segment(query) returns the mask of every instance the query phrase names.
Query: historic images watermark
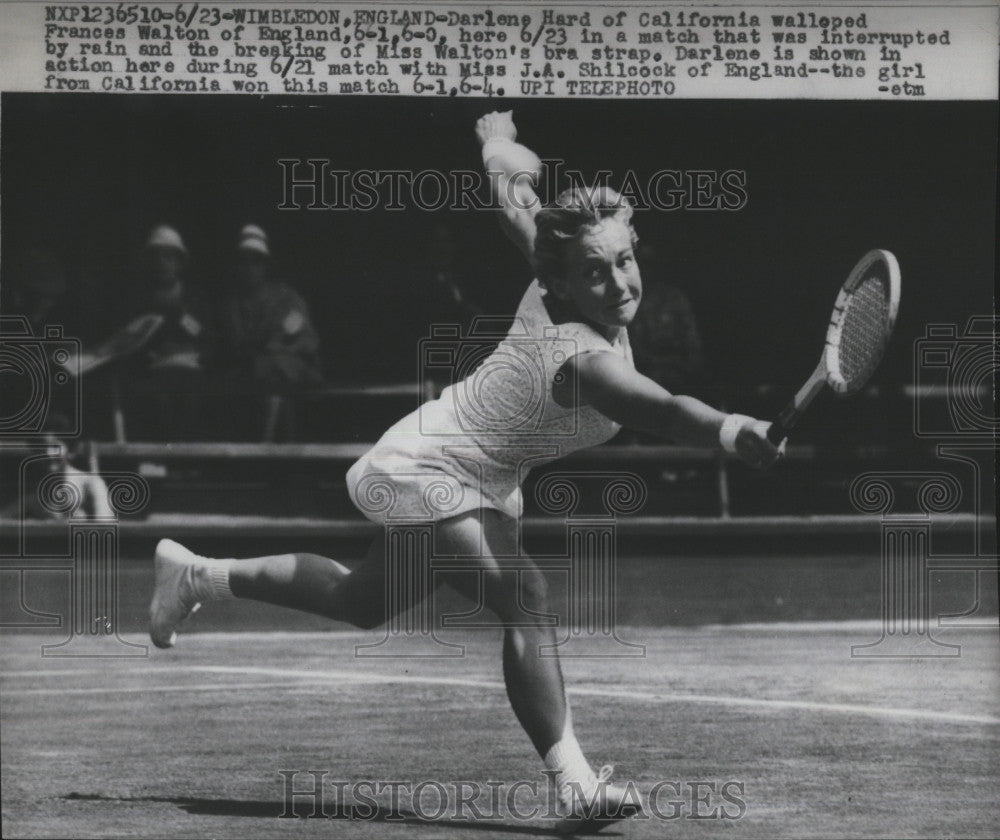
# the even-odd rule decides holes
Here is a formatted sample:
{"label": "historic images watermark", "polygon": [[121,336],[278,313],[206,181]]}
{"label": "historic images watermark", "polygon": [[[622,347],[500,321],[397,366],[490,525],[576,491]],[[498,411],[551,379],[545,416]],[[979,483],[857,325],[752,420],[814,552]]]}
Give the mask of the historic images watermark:
{"label": "historic images watermark", "polygon": [[[282,818],[319,818],[363,821],[472,823],[558,819],[564,807],[555,794],[555,771],[541,771],[536,778],[511,781],[449,780],[340,780],[332,778],[329,770],[299,770],[283,769],[278,771],[282,788]],[[732,779],[687,779],[683,780],[660,780],[640,786],[630,781],[623,784],[624,792],[611,806],[605,800],[605,783],[600,783],[596,791],[588,796],[578,786],[572,793],[581,812],[599,819],[614,820],[618,809],[625,807],[641,809],[633,819],[671,822],[679,820],[711,820],[731,823],[744,817],[748,811],[746,783]]]}
{"label": "historic images watermark", "polygon": [[[551,206],[562,187],[573,187],[591,192],[610,186],[629,201],[636,211],[739,211],[749,202],[747,171],[740,169],[662,169],[643,174],[628,170],[621,176],[604,169],[587,178],[580,171],[566,168],[562,159],[542,159],[543,178],[539,180],[533,172],[508,173],[509,177],[502,180],[499,173],[474,170],[441,170],[340,169],[330,157],[290,157],[277,160],[281,181],[281,200],[277,205],[279,210],[338,211],[404,210],[413,209],[429,212],[444,210],[461,211],[495,209],[501,197],[506,205],[528,210],[532,205]],[[515,187],[522,176],[533,179],[540,193],[528,199]]]}
{"label": "historic images watermark", "polygon": [[[902,470],[865,473],[851,485],[851,500],[857,511],[881,515],[881,635],[877,641],[852,646],[852,657],[944,657],[961,655],[961,645],[940,642],[933,634],[934,627],[972,627],[995,626],[995,616],[986,617],[981,596],[983,575],[997,575],[997,557],[992,545],[995,525],[991,503],[995,462],[997,433],[1000,428],[994,387],[1000,366],[1000,353],[996,343],[998,319],[992,316],[971,317],[962,330],[955,324],[929,324],[923,337],[914,343],[913,412],[913,431],[915,438],[935,443],[938,460],[949,461],[953,471]],[[933,570],[970,573],[974,582],[974,604],[962,614],[932,614],[932,574]],[[972,531],[971,545],[959,555],[932,552],[933,518],[956,511],[964,500]],[[960,480],[959,467],[965,470],[965,481]]]}

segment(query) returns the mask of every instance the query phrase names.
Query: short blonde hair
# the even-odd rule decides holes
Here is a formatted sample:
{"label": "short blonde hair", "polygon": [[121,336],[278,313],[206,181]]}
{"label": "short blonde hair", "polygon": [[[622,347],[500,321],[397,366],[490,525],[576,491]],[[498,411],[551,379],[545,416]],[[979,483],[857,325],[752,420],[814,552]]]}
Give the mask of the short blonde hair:
{"label": "short blonde hair", "polygon": [[536,234],[534,245],[534,258],[537,277],[541,285],[548,288],[566,276],[568,250],[571,243],[578,240],[585,232],[609,218],[616,219],[627,226],[633,247],[638,243],[638,237],[631,223],[633,208],[626,198],[610,187],[600,186],[594,188],[572,187],[559,194],[554,206],[540,210],[535,218]]}

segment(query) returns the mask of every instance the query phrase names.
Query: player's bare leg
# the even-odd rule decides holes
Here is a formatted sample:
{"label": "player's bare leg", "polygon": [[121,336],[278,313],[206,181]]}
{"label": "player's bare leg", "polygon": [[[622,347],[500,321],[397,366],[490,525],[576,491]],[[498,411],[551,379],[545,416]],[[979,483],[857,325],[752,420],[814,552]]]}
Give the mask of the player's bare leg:
{"label": "player's bare leg", "polygon": [[563,833],[591,832],[639,812],[638,803],[624,801],[625,790],[605,784],[611,768],[599,778],[588,764],[574,733],[560,665],[554,646],[556,639],[554,627],[544,619],[551,613],[544,574],[517,551],[517,535],[514,521],[489,509],[439,522],[435,534],[435,550],[439,555],[468,557],[481,567],[474,573],[448,573],[443,576],[448,585],[476,602],[482,592],[486,605],[503,622],[509,624],[504,631],[503,670],[508,697],[516,715],[548,769],[556,773],[557,794],[566,817],[556,828]]}
{"label": "player's bare leg", "polygon": [[[314,554],[292,553],[239,560],[214,560],[196,555],[174,542],[164,541],[157,547],[157,584],[151,615],[153,642],[171,641],[174,627],[200,602],[232,597],[245,598],[314,613],[365,628],[377,627],[389,618],[386,614],[384,544],[376,538],[362,564],[353,573],[335,560]],[[539,619],[538,625],[508,628],[504,637],[504,669],[509,696],[516,715],[541,755],[561,739],[568,718],[558,657],[538,655],[539,646],[555,644],[554,630]],[[525,611],[519,607],[518,572],[503,569],[503,558],[516,555],[516,538],[509,519],[485,510],[482,524],[478,514],[468,514],[438,523],[435,534],[435,549],[444,556],[460,556],[481,564],[486,604],[502,621],[525,621]],[[545,578],[537,569],[520,569],[520,603],[531,612],[548,612]],[[479,595],[479,582],[474,571],[435,576],[437,583],[446,578],[451,586],[474,601]],[[399,605],[413,599],[387,599]],[[164,603],[175,607],[165,612]]]}
{"label": "player's bare leg", "polygon": [[235,562],[230,572],[230,586],[235,596],[292,608],[320,615],[364,629],[378,627],[386,621],[384,539],[375,538],[361,563],[353,572],[334,559],[310,553],[285,554]]}
{"label": "player's bare leg", "polygon": [[[520,557],[517,563],[504,562],[518,555],[514,522],[491,509],[438,522],[435,534],[435,551],[442,556],[460,556],[481,567],[477,570],[434,576],[476,602],[482,590],[486,605],[503,622],[518,623],[504,630],[503,668],[508,697],[516,716],[548,768],[556,773],[557,790],[564,810],[571,816],[560,825],[566,831],[591,831],[608,824],[609,820],[633,815],[639,809],[621,801],[621,789],[602,785],[586,760],[574,734],[558,656],[554,656],[555,629],[543,619],[551,613],[544,574]],[[151,635],[157,646],[172,646],[177,625],[202,601],[239,597],[302,610],[365,628],[373,628],[387,621],[386,603],[403,604],[413,599],[386,598],[384,540],[375,539],[363,563],[353,572],[330,558],[304,553],[275,555],[245,560],[214,560],[201,557],[166,539],[157,547],[157,580],[151,612]],[[597,804],[589,820],[583,817],[596,798]]]}
{"label": "player's bare leg", "polygon": [[523,557],[515,567],[509,559],[517,556],[516,531],[512,520],[491,510],[483,510],[481,522],[478,512],[452,518],[438,523],[435,530],[435,551],[442,556],[459,556],[480,567],[478,571],[438,573],[438,577],[472,601],[478,601],[482,592],[486,605],[503,623],[512,624],[504,630],[503,667],[507,691],[513,710],[535,747],[542,756],[562,738],[567,716],[563,679],[558,658],[551,655],[539,656],[541,646],[555,644],[554,628],[544,620],[549,611],[547,585],[543,574],[535,567],[525,568]]}
{"label": "player's bare leg", "polygon": [[156,581],[150,611],[150,634],[155,645],[169,648],[175,643],[177,626],[204,602],[236,597],[250,599],[310,612],[365,628],[374,628],[385,621],[384,572],[384,548],[382,539],[375,539],[359,569],[354,573],[336,560],[311,553],[292,553],[241,560],[218,560],[199,556],[171,540],[162,540],[157,546],[155,558]]}

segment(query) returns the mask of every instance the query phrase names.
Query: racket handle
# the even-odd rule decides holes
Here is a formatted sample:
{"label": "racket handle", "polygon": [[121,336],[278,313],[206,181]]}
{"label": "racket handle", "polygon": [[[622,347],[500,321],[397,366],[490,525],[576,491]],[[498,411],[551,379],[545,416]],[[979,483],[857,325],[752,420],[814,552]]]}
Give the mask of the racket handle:
{"label": "racket handle", "polygon": [[786,440],[791,432],[791,426],[787,426],[780,417],[775,419],[768,430],[767,438],[773,445],[778,446],[785,440]]}

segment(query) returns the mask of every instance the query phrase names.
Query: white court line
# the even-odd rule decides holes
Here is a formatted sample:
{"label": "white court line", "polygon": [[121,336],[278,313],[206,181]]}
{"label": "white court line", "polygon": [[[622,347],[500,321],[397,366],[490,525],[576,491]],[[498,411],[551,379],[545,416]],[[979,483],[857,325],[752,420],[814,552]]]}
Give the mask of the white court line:
{"label": "white court line", "polygon": [[[321,671],[245,666],[192,666],[182,668],[150,668],[130,669],[128,673],[196,673],[271,676],[287,680],[292,679],[303,682],[291,684],[287,682],[179,685],[120,688],[109,687],[89,688],[49,688],[2,690],[3,695],[45,695],[78,694],[224,691],[241,688],[321,688],[334,684],[362,685],[369,684],[402,685],[410,684],[474,688],[500,692],[505,688],[502,682],[437,676],[391,675],[368,672],[329,670]],[[792,709],[799,711],[856,715],[880,718],[926,720],[950,723],[1000,725],[1000,718],[988,715],[979,715],[919,709],[891,708],[855,704],[739,697],[720,695],[665,693],[640,691],[617,688],[575,686],[567,688],[568,694],[658,704],[706,704],[770,710]]]}
{"label": "white court line", "polygon": [[[750,622],[735,624],[710,624],[694,626],[687,628],[693,631],[702,630],[718,633],[733,632],[731,633],[756,632],[781,634],[794,633],[810,634],[817,633],[854,633],[879,634],[885,625],[881,619],[851,619],[834,621],[769,622]],[[936,633],[948,631],[975,631],[985,629],[994,630],[995,627],[979,625],[965,627],[958,625],[950,626],[935,626],[931,629]]]}
{"label": "white court line", "polygon": [[[148,693],[226,691],[241,689],[289,689],[289,685],[270,681],[255,683],[217,683],[194,685],[181,685],[121,687],[69,688],[49,688],[0,690],[0,696],[53,695],[121,694],[143,694]],[[325,686],[329,683],[324,681],[321,686]]]}
{"label": "white court line", "polygon": [[[881,618],[825,621],[753,622],[726,624],[683,625],[654,627],[642,625],[619,625],[618,629],[624,632],[641,633],[648,630],[659,637],[672,637],[701,632],[724,633],[729,632],[735,635],[746,631],[771,632],[778,634],[809,634],[825,632],[841,633],[854,632],[870,634],[880,632],[883,626]],[[192,632],[183,634],[183,639],[200,639],[220,641],[246,641],[250,639],[261,642],[294,641],[314,642],[319,641],[337,642],[346,639],[357,638],[377,641],[381,636],[376,632],[350,629],[337,629],[326,631],[244,631]],[[934,628],[935,632],[972,630],[977,635],[981,627],[946,626]],[[150,639],[145,634],[130,634],[123,636],[123,640],[135,643],[148,644]],[[443,634],[460,633],[461,628],[445,628]],[[502,628],[482,628],[496,631]],[[7,673],[0,670],[0,675]]]}
{"label": "white court line", "polygon": [[0,680],[8,678],[23,678],[58,676],[90,675],[98,673],[107,673],[91,668],[84,669],[39,670],[32,671],[30,670],[16,671],[0,671]]}
{"label": "white court line", "polygon": [[[717,695],[642,692],[624,689],[574,686],[567,689],[568,694],[626,700],[636,700],[654,703],[708,703],[722,705],[854,714],[881,717],[936,720],[959,723],[1000,724],[1000,718],[987,715],[976,715],[928,710],[887,708],[850,704],[746,698]],[[239,673],[315,679],[319,677],[327,677],[333,681],[362,683],[443,685],[504,691],[504,684],[500,682],[444,677],[424,677],[416,675],[388,675],[350,671],[325,671],[320,674],[316,672],[274,668],[242,668],[226,666],[192,666],[191,670],[220,673]]]}

